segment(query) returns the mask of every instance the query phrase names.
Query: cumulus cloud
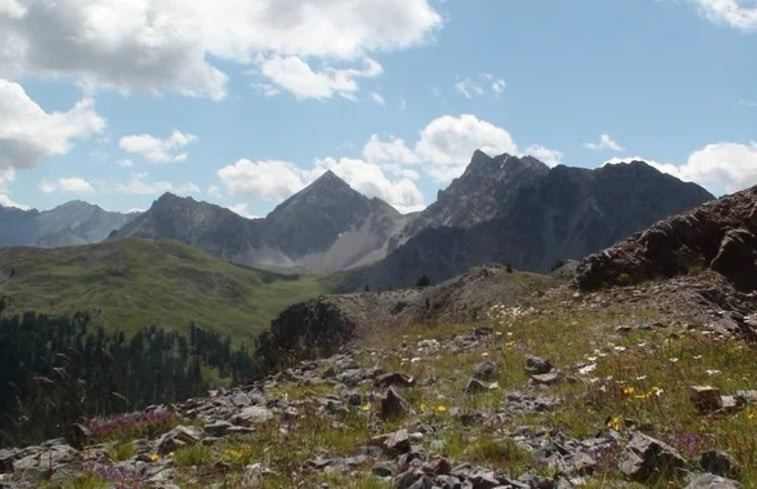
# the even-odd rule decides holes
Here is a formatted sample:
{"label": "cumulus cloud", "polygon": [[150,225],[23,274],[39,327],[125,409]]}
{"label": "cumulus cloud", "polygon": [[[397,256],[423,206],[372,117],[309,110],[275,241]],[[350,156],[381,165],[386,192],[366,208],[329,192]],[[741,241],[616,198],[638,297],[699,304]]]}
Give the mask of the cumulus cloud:
{"label": "cumulus cloud", "polygon": [[310,184],[327,170],[331,170],[356,190],[370,197],[378,197],[404,213],[424,207],[423,197],[416,185],[409,178],[389,179],[378,165],[356,159],[327,157],[315,161],[311,169],[303,169],[287,161],[267,160],[253,162],[247,159],[241,159],[231,165],[225,166],[218,171],[219,178],[231,195],[269,202],[280,202]]}
{"label": "cumulus cloud", "polygon": [[621,151],[625,150],[617,142],[612,139],[609,134],[605,133],[600,135],[600,139],[598,143],[590,142],[583,143],[585,147],[592,150],[604,150]]}
{"label": "cumulus cloud", "polygon": [[[518,154],[518,147],[507,130],[480,119],[469,113],[458,116],[445,115],[432,120],[420,131],[418,139],[413,147],[408,146],[403,139],[392,137],[383,139],[377,135],[372,135],[363,150],[363,155],[366,160],[398,173],[397,165],[421,165],[417,167],[440,183],[446,183],[462,174],[470,160],[471,155],[477,149],[493,155],[505,153]],[[405,176],[412,178],[411,174]]]}
{"label": "cumulus cloud", "polygon": [[12,200],[8,193],[9,184],[15,179],[15,170],[10,166],[9,168],[0,168],[0,206],[7,207],[13,207],[28,211],[29,207],[18,203]]}
{"label": "cumulus cloud", "polygon": [[402,49],[425,41],[442,23],[441,17],[426,0],[256,0],[226,0],[222,7],[203,0],[61,0],[54,2],[30,0],[3,0],[0,4],[0,75],[9,79],[32,75],[71,79],[86,87],[110,87],[125,91],[137,90],[151,92],[170,90],[186,95],[219,99],[225,97],[227,76],[212,62],[216,59],[251,65],[258,55],[296,56],[302,60],[310,57],[340,60],[358,60],[373,52]]}
{"label": "cumulus cloud", "polygon": [[471,156],[476,149],[495,155],[503,153],[518,154],[518,149],[509,132],[502,128],[469,114],[464,114],[457,117],[446,115],[433,120],[421,130],[419,139],[415,146],[415,151],[420,161],[424,162],[424,171],[438,182],[448,182],[462,174],[469,161]]}
{"label": "cumulus cloud", "polygon": [[147,181],[148,174],[145,172],[132,175],[129,181],[117,184],[114,189],[120,193],[132,195],[158,195],[166,192],[170,192],[183,195],[200,193],[200,188],[192,182],[179,183],[175,183],[168,181]]}
{"label": "cumulus cloud", "polygon": [[561,151],[555,149],[551,149],[541,145],[530,145],[524,150],[524,155],[529,155],[543,162],[549,166],[552,167],[556,166],[562,163],[564,155]]}
{"label": "cumulus cloud", "polygon": [[[357,78],[371,78],[379,75],[383,71],[381,65],[369,58],[364,59],[364,66],[360,68],[336,69],[329,67],[316,71],[306,62],[298,56],[291,55],[286,57],[276,56],[263,60],[260,64],[260,70],[262,74],[270,79],[276,86],[293,94],[298,98],[312,98],[319,99],[330,98],[335,94],[354,100],[355,94],[359,89]],[[274,95],[278,93],[278,89],[273,88],[266,91],[267,95]]]}
{"label": "cumulus cloud", "polygon": [[[467,77],[458,81],[453,85],[456,91],[457,91],[467,98],[471,99],[477,96],[481,96],[490,94],[498,97],[505,91],[506,85],[505,81],[490,73],[480,73],[476,78]],[[435,97],[437,95],[431,90]]]}
{"label": "cumulus cloud", "polygon": [[724,24],[734,28],[746,31],[753,31],[757,30],[757,5],[753,1],[745,0],[691,0],[698,6],[701,13],[707,18],[715,23]]}
{"label": "cumulus cloud", "polygon": [[412,212],[423,209],[425,205],[423,195],[413,181],[408,178],[401,178],[392,180],[387,177],[379,166],[359,159],[343,158],[336,159],[331,157],[316,160],[315,169],[316,173],[322,173],[327,170],[331,170],[342,179],[349,183],[352,188],[369,197],[377,197],[383,200],[402,213]]}
{"label": "cumulus cloud", "polygon": [[196,141],[197,137],[192,134],[185,134],[178,130],[174,130],[170,136],[164,139],[160,139],[154,136],[147,134],[132,135],[123,137],[119,140],[119,147],[127,152],[140,155],[149,161],[156,163],[186,161],[188,154],[179,150]]}
{"label": "cumulus cloud", "polygon": [[685,181],[692,181],[701,185],[717,195],[725,193],[731,193],[757,184],[757,142],[753,141],[747,144],[732,142],[723,142],[710,144],[691,153],[686,162],[679,165],[661,162],[637,156],[622,158],[613,158],[607,162],[611,164],[636,160],[644,161],[661,171],[672,175]]}
{"label": "cumulus cloud", "polygon": [[43,180],[39,186],[40,190],[44,193],[48,193],[60,192],[79,195],[94,193],[95,189],[87,180],[79,177],[69,177],[65,178],[61,178],[54,181]]}
{"label": "cumulus cloud", "polygon": [[0,155],[0,169],[13,167],[17,168],[28,168],[36,166],[42,159],[48,156],[68,153],[74,139],[88,137],[103,130],[105,126],[105,120],[96,113],[92,99],[84,99],[75,104],[73,108],[65,112],[47,112],[29,97],[21,85],[0,78]]}
{"label": "cumulus cloud", "polygon": [[218,172],[218,176],[230,194],[234,196],[242,196],[268,202],[278,202],[288,197],[305,186],[305,173],[295,165],[287,161],[273,160],[252,161],[244,158],[232,164],[221,168]]}
{"label": "cumulus cloud", "polygon": [[248,210],[248,204],[244,203],[238,203],[231,205],[227,206],[228,209],[240,216],[249,219],[254,219],[261,217],[250,213]]}
{"label": "cumulus cloud", "polygon": [[371,98],[373,102],[377,104],[377,105],[384,106],[386,105],[386,101],[382,95],[376,92],[372,92],[371,94]]}

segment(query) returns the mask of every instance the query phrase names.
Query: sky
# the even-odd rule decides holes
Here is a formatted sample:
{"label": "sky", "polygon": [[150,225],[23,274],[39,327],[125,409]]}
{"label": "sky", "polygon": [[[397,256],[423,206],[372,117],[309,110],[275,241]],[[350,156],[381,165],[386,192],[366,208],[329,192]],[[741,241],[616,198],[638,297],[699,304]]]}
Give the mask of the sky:
{"label": "sky", "polygon": [[593,168],[639,158],[683,180],[696,182],[718,196],[757,184],[757,0],[340,0],[0,0],[0,205],[44,209],[78,198],[118,212],[146,208],[165,191],[222,205],[244,216],[265,216],[274,206],[330,169],[363,194],[382,198],[403,213],[422,209],[465,168],[475,148],[490,154],[532,155],[548,164]]}

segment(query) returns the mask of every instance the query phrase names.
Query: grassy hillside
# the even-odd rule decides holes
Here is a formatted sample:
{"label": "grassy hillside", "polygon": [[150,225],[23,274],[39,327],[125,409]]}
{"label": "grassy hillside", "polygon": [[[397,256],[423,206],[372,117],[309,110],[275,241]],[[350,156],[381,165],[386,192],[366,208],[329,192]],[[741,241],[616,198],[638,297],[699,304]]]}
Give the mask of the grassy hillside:
{"label": "grassy hillside", "polygon": [[9,313],[17,313],[32,310],[42,313],[67,315],[79,310],[87,310],[110,329],[119,327],[128,334],[143,326],[155,323],[185,331],[191,321],[202,327],[230,334],[235,341],[243,341],[267,327],[271,319],[289,304],[308,299],[329,291],[332,287],[329,279],[316,277],[292,277],[264,272],[227,263],[189,246],[177,242],[133,239],[125,239],[86,246],[54,249],[14,248],[0,250],[0,295],[7,296]]}

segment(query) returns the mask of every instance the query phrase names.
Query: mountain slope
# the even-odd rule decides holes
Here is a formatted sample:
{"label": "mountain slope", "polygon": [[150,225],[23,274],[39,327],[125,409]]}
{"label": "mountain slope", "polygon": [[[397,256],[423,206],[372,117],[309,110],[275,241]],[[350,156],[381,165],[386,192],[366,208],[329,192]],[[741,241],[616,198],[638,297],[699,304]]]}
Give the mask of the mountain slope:
{"label": "mountain slope", "polygon": [[548,271],[557,260],[579,258],[603,248],[672,214],[690,209],[713,197],[698,185],[682,182],[639,161],[628,164],[610,165],[594,170],[558,166],[550,170],[547,175],[534,181],[531,185],[521,187],[496,218],[467,227],[443,227],[426,229],[412,238],[381,261],[352,274],[344,285],[353,291],[367,286],[380,289],[410,285],[424,273],[435,282],[447,279],[476,265],[492,261],[511,264],[518,269],[540,272]]}
{"label": "mountain slope", "polygon": [[413,218],[403,232],[403,237],[397,241],[400,243],[426,229],[444,227],[456,227],[467,228],[479,223],[492,220],[509,207],[520,189],[530,186],[549,173],[549,166],[531,157],[518,158],[507,154],[491,157],[476,149],[464,173],[453,181],[447,188],[438,192],[437,200]]}
{"label": "mountain slope", "polygon": [[111,237],[168,238],[195,246],[223,259],[245,265],[261,267],[272,270],[319,273],[344,269],[375,261],[383,257],[390,238],[404,225],[406,218],[378,198],[370,199],[359,193],[330,171],[279,205],[264,219],[246,219],[222,207],[165,193],[148,211]]}
{"label": "mountain slope", "polygon": [[41,212],[36,210],[24,211],[19,209],[0,207],[0,247],[24,245],[50,247],[80,245],[102,241],[114,230],[122,227],[136,217],[137,213],[126,214],[106,211],[98,206],[80,201],[70,201],[51,210]]}
{"label": "mountain slope", "polygon": [[129,333],[149,324],[158,323],[184,331],[192,321],[202,327],[229,334],[237,341],[248,341],[266,327],[275,314],[292,303],[316,296],[330,289],[329,281],[312,277],[299,278],[276,275],[230,264],[176,241],[124,239],[79,247],[54,249],[14,248],[0,250],[0,295],[8,297],[8,312],[21,313],[28,310],[55,315],[69,315],[76,311],[92,311],[110,328],[119,328]]}

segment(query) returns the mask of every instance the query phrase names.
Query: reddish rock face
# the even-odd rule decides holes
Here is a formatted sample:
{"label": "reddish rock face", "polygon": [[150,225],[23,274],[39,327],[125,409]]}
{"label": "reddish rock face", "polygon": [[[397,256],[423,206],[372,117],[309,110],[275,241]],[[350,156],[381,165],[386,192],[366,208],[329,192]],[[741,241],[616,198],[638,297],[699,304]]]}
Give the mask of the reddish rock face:
{"label": "reddish rock face", "polygon": [[677,215],[657,223],[645,231],[634,235],[601,252],[592,255],[583,260],[578,267],[574,283],[581,289],[590,290],[613,285],[627,285],[650,279],[686,274],[709,268],[722,274],[737,287],[743,290],[757,290],[757,186],[751,188],[703,205],[689,212]]}

